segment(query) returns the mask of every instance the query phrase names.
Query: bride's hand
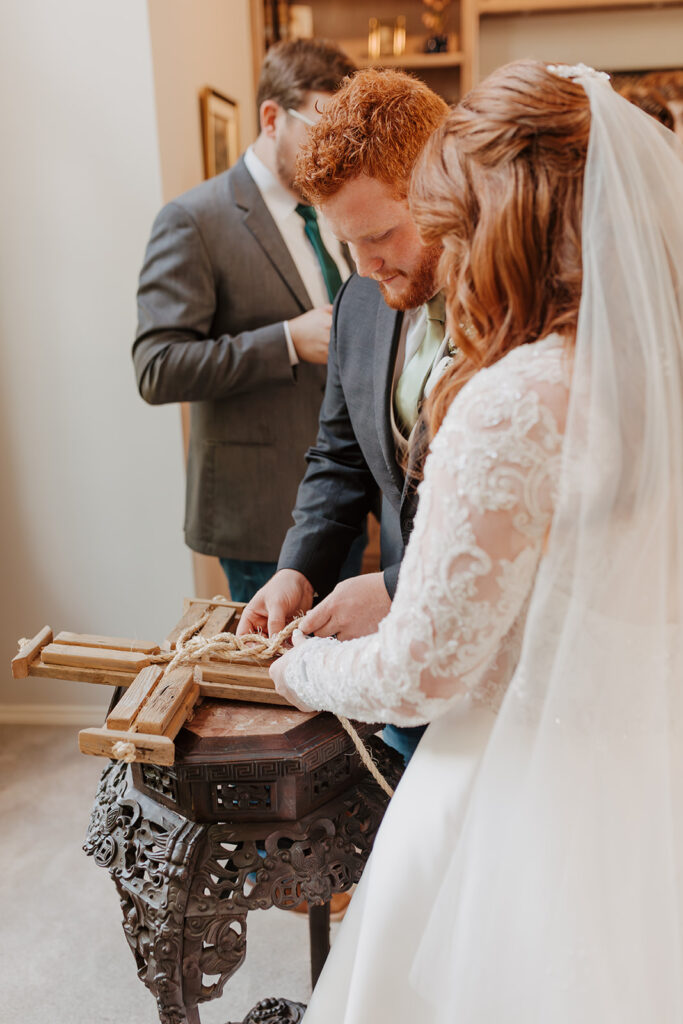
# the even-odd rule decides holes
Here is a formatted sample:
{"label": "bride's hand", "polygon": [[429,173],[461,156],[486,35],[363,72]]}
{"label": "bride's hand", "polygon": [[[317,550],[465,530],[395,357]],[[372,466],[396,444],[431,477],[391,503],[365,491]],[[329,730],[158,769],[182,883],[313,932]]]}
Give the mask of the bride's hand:
{"label": "bride's hand", "polygon": [[291,638],[293,647],[295,647],[305,642],[311,638],[310,635],[305,634],[301,629],[298,628],[294,630]]}
{"label": "bride's hand", "polygon": [[[275,690],[291,704],[299,710],[305,712],[315,710],[304,703],[289,686],[285,679],[286,659],[291,656],[291,651],[279,657],[270,667],[269,673],[275,685]],[[296,630],[292,636],[292,640],[293,646],[297,646],[309,639],[300,630]]]}

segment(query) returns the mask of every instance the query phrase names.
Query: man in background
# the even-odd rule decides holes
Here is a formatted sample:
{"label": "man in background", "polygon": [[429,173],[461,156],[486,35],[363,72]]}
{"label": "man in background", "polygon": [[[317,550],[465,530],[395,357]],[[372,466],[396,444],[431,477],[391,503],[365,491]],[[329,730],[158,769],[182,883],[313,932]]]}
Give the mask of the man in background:
{"label": "man in background", "polygon": [[[191,416],[186,495],[185,540],[192,550],[221,559],[233,600],[248,601],[275,571],[278,552],[289,524],[307,448],[315,437],[324,386],[332,303],[351,268],[337,240],[303,200],[294,183],[296,155],[325,104],[354,65],[338,47],[320,40],[299,40],[273,45],[263,64],[257,94],[260,136],[233,168],[203,183],[166,205],[155,220],[140,277],[138,296],[138,326],[132,354],[140,393],[148,403],[190,402]],[[350,572],[359,572],[363,546],[357,546]]]}

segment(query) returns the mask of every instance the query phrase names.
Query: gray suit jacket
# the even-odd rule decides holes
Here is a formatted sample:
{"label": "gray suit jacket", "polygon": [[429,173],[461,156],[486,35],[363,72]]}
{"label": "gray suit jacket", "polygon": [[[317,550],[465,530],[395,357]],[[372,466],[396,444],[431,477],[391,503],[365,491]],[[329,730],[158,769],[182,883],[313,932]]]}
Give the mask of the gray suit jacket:
{"label": "gray suit jacket", "polygon": [[328,375],[316,444],[307,452],[308,467],[298,493],[293,526],[288,533],[280,555],[279,568],[296,568],[305,575],[321,595],[334,587],[340,567],[354,538],[360,533],[365,515],[382,493],[381,550],[386,587],[393,598],[401,562],[417,504],[414,486],[408,485],[397,461],[390,417],[393,374],[403,315],[387,307],[375,282],[353,275],[345,284],[336,300],[328,363]]}
{"label": "gray suit jacket", "polygon": [[290,367],[283,323],[311,308],[311,301],[287,248],[242,159],[231,170],[199,185],[163,208],[154,224],[141,274],[138,295],[139,320],[133,355],[140,394],[151,404],[187,401],[191,403],[191,429],[187,477],[185,536],[188,546],[204,554],[275,562],[291,518],[297,487],[305,470],[304,453],[315,437],[325,380],[324,367],[304,363]]}

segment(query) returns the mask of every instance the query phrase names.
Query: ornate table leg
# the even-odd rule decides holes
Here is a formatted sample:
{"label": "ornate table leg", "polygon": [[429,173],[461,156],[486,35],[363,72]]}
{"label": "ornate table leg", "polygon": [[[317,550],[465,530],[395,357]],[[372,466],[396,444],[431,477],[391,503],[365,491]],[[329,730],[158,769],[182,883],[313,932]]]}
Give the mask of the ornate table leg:
{"label": "ornate table leg", "polygon": [[184,997],[183,952],[185,913],[192,865],[205,828],[157,805],[128,787],[127,765],[112,761],[102,775],[84,847],[100,866],[108,868],[117,888],[123,912],[123,928],[137,964],[138,975],[156,997],[161,1024],[200,1024],[196,1006],[187,1005]]}
{"label": "ornate table leg", "polygon": [[[298,821],[260,824],[217,824],[208,827],[196,861],[186,911],[185,950],[186,991],[190,973],[192,989],[190,1000],[200,1002],[220,996],[228,979],[241,964],[246,952],[246,912],[251,909],[292,908],[306,900],[311,911],[311,965],[314,985],[329,951],[329,902],[333,893],[347,891],[360,877],[388,802],[385,793],[369,778]],[[376,755],[386,776],[396,783],[402,771],[380,743]],[[220,976],[209,984],[202,981],[202,975]]]}
{"label": "ornate table leg", "polygon": [[282,999],[271,997],[260,1002],[253,1008],[243,1020],[241,1024],[298,1024],[302,1021],[306,1008],[303,1004],[297,1003]]}
{"label": "ornate table leg", "polygon": [[[246,915],[250,909],[265,909],[274,906],[289,910],[306,899],[312,911],[322,911],[325,927],[331,894],[347,890],[360,876],[384,809],[381,799],[376,803],[367,797],[360,786],[353,789],[352,808],[350,794],[327,805],[319,812],[299,821],[265,825],[212,825],[207,830],[195,864],[187,904],[184,942],[186,997],[189,1002],[200,1002],[220,996],[226,982],[241,964],[246,953]],[[313,946],[314,970],[319,973],[327,951],[327,941]]]}
{"label": "ornate table leg", "polygon": [[330,949],[329,935],[330,925],[330,903],[326,902],[321,906],[313,905],[309,906],[309,930],[311,961],[311,986],[315,988]]}
{"label": "ornate table leg", "polygon": [[[139,977],[156,997],[161,1024],[199,1024],[198,1004],[220,996],[226,982],[243,962],[246,952],[246,920],[249,909],[291,908],[306,900],[311,908],[312,970],[314,984],[329,950],[329,901],[333,893],[346,891],[359,879],[385,810],[387,797],[369,777],[298,821],[203,825],[191,821],[135,789],[124,764],[111,762],[102,774],[84,848],[114,879],[123,909],[125,933],[137,964]],[[245,1024],[295,1024],[304,1012],[301,1005],[271,998],[257,1005],[245,1019]],[[385,757],[381,770],[394,782],[401,772]]]}

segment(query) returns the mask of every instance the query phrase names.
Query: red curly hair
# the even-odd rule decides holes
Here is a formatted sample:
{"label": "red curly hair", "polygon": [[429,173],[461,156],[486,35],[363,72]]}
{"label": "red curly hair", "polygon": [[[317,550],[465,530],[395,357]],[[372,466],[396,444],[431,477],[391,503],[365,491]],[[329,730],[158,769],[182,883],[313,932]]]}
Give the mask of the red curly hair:
{"label": "red curly hair", "polygon": [[442,242],[444,248],[439,273],[446,290],[449,325],[459,354],[430,397],[427,413],[432,436],[437,431],[453,398],[478,369],[493,364],[512,349],[555,332],[575,338],[582,281],[581,226],[583,179],[590,127],[588,96],[579,84],[549,72],[543,63],[521,60],[498,69],[453,108],[427,144],[415,168],[410,191],[410,208],[425,243]]}
{"label": "red curly hair", "polygon": [[366,69],[347,79],[326,105],[322,118],[311,131],[307,142],[298,155],[295,185],[311,204],[316,205],[333,195],[347,182],[363,174],[387,183],[392,189],[396,198],[406,198],[411,173],[418,157],[428,138],[448,111],[447,104],[421,81],[402,72],[383,69]]}

